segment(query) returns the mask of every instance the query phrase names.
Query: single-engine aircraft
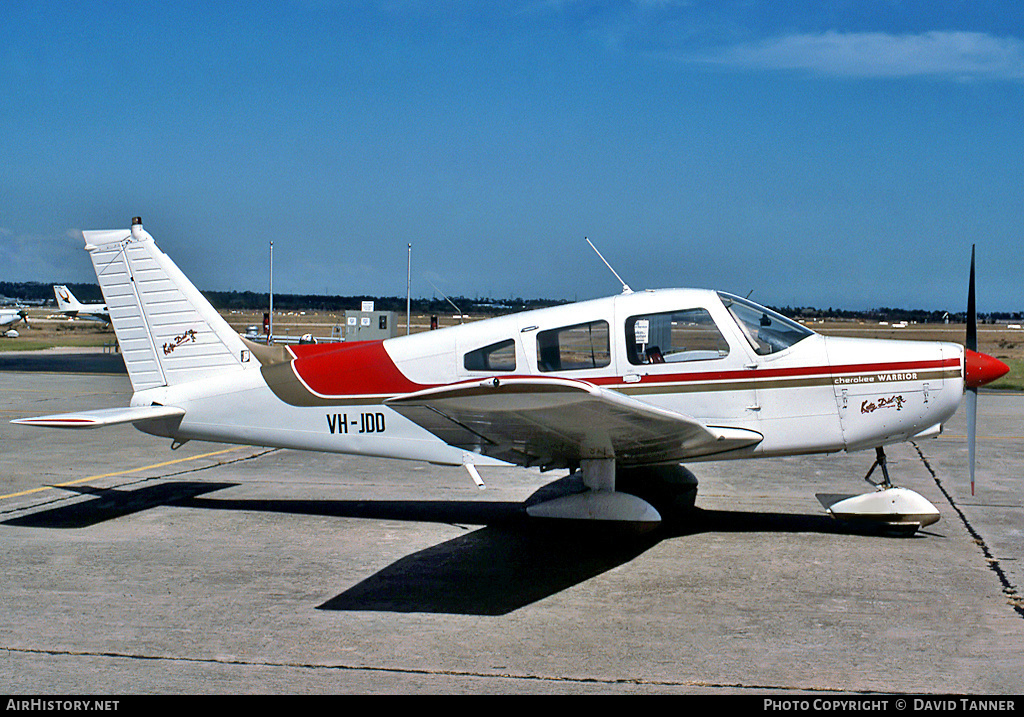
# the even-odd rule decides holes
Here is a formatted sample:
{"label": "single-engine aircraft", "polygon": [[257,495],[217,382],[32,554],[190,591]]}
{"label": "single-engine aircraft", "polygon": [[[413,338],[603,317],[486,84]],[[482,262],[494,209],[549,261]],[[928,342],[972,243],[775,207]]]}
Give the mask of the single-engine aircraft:
{"label": "single-engine aircraft", "polygon": [[100,320],[109,323],[110,319],[109,311],[106,304],[94,303],[84,304],[79,301],[67,286],[61,285],[53,285],[59,312],[73,318],[80,316],[94,320]]}
{"label": "single-engine aircraft", "polygon": [[28,320],[26,311],[24,309],[16,308],[14,309],[0,309],[0,330],[5,332],[14,331],[12,337],[18,337],[17,331],[12,328],[8,328],[21,321],[24,321],[25,325],[28,326]]}
{"label": "single-engine aircraft", "polygon": [[[498,317],[439,330],[368,342],[267,346],[248,341],[229,326],[134,218],[130,229],[83,233],[121,348],[134,392],[130,406],[15,420],[18,424],[83,429],[125,423],[178,444],[192,439],[406,459],[466,467],[480,486],[479,466],[512,465],[579,471],[586,490],[530,505],[526,513],[535,517],[657,524],[661,514],[645,499],[616,489],[616,480],[628,475],[631,482],[679,481],[680,463],[876,449],[876,460],[866,478],[876,489],[830,506],[832,516],[916,529],[939,520],[938,511],[922,495],[891,485],[885,461],[885,445],[937,435],[968,393],[973,487],[973,415],[978,387],[1006,373],[1005,364],[977,352],[976,329],[971,321],[966,348],[957,344],[826,337],[745,298],[718,291],[687,289],[630,291],[610,297]],[[968,314],[973,318],[973,252]],[[875,467],[881,467],[882,481],[870,480]]]}

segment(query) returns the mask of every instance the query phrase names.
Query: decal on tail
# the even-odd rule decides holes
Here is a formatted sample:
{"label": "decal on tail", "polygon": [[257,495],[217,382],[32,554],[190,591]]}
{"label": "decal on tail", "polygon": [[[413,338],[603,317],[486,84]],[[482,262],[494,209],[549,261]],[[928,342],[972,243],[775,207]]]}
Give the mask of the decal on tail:
{"label": "decal on tail", "polygon": [[76,312],[81,309],[82,305],[67,286],[61,285],[54,285],[54,289],[58,310],[67,313]]}
{"label": "decal on tail", "polygon": [[107,305],[133,387],[136,392],[162,386],[170,386],[200,379],[215,373],[242,370],[249,364],[250,352],[239,337],[166,254],[161,251],[136,216],[130,230],[87,231],[82,233]]}

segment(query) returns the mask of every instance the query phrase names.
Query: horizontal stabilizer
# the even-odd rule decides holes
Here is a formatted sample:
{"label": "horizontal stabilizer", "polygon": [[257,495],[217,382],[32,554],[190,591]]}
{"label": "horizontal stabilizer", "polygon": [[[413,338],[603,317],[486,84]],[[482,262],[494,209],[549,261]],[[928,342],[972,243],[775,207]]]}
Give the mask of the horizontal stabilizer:
{"label": "horizontal stabilizer", "polygon": [[53,428],[92,428],[164,418],[180,417],[185,414],[184,409],[168,406],[153,405],[149,406],[109,408],[12,420],[12,424],[39,426]]}

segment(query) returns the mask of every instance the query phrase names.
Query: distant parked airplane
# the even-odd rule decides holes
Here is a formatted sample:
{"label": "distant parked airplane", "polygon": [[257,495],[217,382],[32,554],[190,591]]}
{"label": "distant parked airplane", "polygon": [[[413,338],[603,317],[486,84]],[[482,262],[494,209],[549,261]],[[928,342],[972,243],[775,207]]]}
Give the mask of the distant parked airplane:
{"label": "distant parked airplane", "polygon": [[82,304],[66,286],[60,285],[54,285],[54,290],[59,311],[71,317],[83,316],[110,322],[110,315],[106,304]]}
{"label": "distant parked airplane", "polygon": [[24,321],[27,327],[28,323],[27,315],[24,309],[2,309],[0,312],[0,328],[3,332],[14,331],[11,335],[12,338],[17,337],[17,332],[12,329],[13,325],[20,321]]}

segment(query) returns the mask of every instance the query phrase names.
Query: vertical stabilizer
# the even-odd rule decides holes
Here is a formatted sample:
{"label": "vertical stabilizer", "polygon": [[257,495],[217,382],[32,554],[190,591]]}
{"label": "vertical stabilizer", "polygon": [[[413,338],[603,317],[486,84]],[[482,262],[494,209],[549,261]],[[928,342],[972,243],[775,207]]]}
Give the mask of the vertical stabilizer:
{"label": "vertical stabilizer", "polygon": [[181,271],[156,245],[153,239],[143,228],[140,218],[134,218],[131,230],[87,231],[82,233],[135,391],[184,383],[223,372],[242,370],[248,365],[249,354],[238,335],[223,319]]}
{"label": "vertical stabilizer", "polygon": [[79,311],[83,306],[77,299],[67,286],[61,285],[54,285],[54,291],[59,311],[71,313]]}

